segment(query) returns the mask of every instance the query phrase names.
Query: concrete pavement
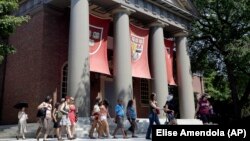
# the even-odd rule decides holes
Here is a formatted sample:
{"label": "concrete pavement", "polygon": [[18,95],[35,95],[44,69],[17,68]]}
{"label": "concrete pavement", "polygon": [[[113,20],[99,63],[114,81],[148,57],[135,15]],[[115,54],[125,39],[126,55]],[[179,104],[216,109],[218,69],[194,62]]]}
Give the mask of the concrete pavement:
{"label": "concrete pavement", "polygon": [[[118,136],[120,135],[116,136],[119,138],[115,139],[111,138],[101,139],[96,139],[82,138],[78,138],[72,141],[149,141],[145,139],[145,135],[138,135],[138,138],[133,138],[123,139],[122,136]],[[0,141],[16,141],[16,138],[0,138]],[[37,141],[36,139],[32,138],[26,138],[26,139],[22,141]],[[48,141],[57,141],[57,139],[55,138],[48,138]],[[40,141],[43,141],[42,137],[41,139],[40,137]],[[68,140],[66,140],[66,139],[66,137],[64,141],[69,141]],[[18,139],[21,140],[23,139]]]}

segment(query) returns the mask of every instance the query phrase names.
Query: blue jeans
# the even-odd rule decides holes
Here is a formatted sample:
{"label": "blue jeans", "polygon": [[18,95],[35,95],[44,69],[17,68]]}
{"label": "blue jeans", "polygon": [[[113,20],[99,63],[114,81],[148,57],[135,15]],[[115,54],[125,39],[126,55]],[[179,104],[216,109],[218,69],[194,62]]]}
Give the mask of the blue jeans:
{"label": "blue jeans", "polygon": [[146,138],[150,138],[150,136],[153,124],[154,124],[155,121],[156,125],[160,125],[160,122],[157,114],[153,112],[150,112],[149,117],[149,126],[146,134]]}

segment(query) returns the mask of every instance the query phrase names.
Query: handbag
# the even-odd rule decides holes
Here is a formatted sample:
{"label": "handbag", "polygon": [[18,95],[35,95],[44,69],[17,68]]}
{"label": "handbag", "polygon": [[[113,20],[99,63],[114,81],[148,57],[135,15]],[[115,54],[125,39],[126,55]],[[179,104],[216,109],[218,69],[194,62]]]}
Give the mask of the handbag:
{"label": "handbag", "polygon": [[160,114],[160,110],[158,109],[154,109],[156,110],[156,114]]}
{"label": "handbag", "polygon": [[58,119],[61,119],[63,115],[64,114],[60,111],[58,111],[56,115],[57,120]]}
{"label": "handbag", "polygon": [[37,117],[41,118],[45,118],[46,114],[46,108],[40,108],[37,113]]}

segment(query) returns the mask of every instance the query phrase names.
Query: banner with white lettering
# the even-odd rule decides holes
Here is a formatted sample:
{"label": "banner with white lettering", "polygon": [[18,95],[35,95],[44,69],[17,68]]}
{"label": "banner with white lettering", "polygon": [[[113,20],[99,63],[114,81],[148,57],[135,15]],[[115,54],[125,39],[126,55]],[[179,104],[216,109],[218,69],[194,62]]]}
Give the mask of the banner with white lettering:
{"label": "banner with white lettering", "polygon": [[165,45],[165,50],[166,64],[167,70],[168,84],[171,85],[176,85],[173,75],[173,56],[174,40],[172,39],[166,39],[165,37],[164,41]]}
{"label": "banner with white lettering", "polygon": [[149,69],[148,60],[148,42],[149,30],[130,24],[130,32],[131,44],[132,70],[132,76],[134,77],[145,78],[150,79],[151,77]]}
{"label": "banner with white lettering", "polygon": [[90,71],[92,71],[106,74],[110,74],[108,62],[107,53],[107,40],[109,27],[110,21],[109,19],[102,19],[96,16],[90,14],[89,17],[90,21],[89,34],[89,44],[90,50],[89,48],[90,54],[89,58],[90,62]]}

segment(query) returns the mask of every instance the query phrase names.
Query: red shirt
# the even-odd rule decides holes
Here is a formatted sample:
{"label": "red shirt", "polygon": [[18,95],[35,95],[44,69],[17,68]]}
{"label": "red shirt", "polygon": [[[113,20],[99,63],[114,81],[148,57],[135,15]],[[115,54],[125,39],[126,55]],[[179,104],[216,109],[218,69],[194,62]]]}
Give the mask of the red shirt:
{"label": "red shirt", "polygon": [[202,100],[202,98],[199,102],[199,113],[202,114],[209,114],[210,104],[208,100]]}

